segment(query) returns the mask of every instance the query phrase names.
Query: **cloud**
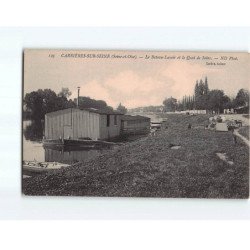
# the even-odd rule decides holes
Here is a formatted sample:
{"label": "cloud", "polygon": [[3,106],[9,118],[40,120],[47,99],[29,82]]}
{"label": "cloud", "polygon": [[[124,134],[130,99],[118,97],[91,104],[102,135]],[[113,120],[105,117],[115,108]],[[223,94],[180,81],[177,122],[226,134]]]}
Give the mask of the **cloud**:
{"label": "cloud", "polygon": [[[166,67],[157,68],[154,73],[148,74],[139,73],[132,70],[125,70],[116,74],[112,77],[108,77],[103,80],[92,80],[82,85],[80,95],[88,96],[92,98],[105,100],[110,106],[117,107],[120,102],[127,107],[130,108],[142,106],[157,105],[161,105],[164,99],[171,96],[179,99],[186,95],[192,95],[193,93],[194,87],[196,80],[201,78],[204,74],[208,73],[202,65],[192,64],[185,62],[174,62],[165,66]],[[73,94],[74,98],[77,94],[76,90]]]}
{"label": "cloud", "polygon": [[[131,108],[132,107],[151,105],[160,105],[165,97],[169,86],[168,82],[163,80],[159,80],[152,77],[143,77],[136,73],[131,70],[127,70],[119,73],[113,77],[107,79],[102,82],[94,80],[95,81],[90,81],[85,84],[81,86],[81,90],[80,94],[83,95],[88,96],[92,98],[105,100],[108,104],[116,108],[120,102],[127,107]],[[72,94],[75,98],[77,92],[76,91]]]}
{"label": "cloud", "polygon": [[[96,80],[92,80],[83,85],[80,85],[80,96],[87,96],[96,99],[104,100],[106,101],[110,98],[110,94],[107,88],[99,82]],[[72,92],[72,94],[71,98],[76,98],[77,96],[77,90],[76,90]]]}
{"label": "cloud", "polygon": [[161,72],[164,77],[168,77],[173,80],[173,84],[172,87],[171,92],[173,96],[179,99],[183,97],[185,95],[193,95],[195,86],[196,80],[200,80],[202,77],[204,81],[205,76],[209,76],[210,72],[218,71],[215,69],[203,67],[205,66],[198,64],[191,64],[190,62],[180,61],[182,62],[175,61],[177,62],[173,62]]}

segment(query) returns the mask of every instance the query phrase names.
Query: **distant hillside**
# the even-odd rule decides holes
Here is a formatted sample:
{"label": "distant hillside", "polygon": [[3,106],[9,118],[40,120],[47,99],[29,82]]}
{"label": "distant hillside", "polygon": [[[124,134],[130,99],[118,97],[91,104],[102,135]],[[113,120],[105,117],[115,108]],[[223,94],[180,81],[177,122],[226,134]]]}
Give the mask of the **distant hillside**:
{"label": "distant hillside", "polygon": [[130,109],[127,111],[132,113],[133,112],[162,112],[164,108],[164,106],[162,105],[158,106],[153,106],[139,107]]}

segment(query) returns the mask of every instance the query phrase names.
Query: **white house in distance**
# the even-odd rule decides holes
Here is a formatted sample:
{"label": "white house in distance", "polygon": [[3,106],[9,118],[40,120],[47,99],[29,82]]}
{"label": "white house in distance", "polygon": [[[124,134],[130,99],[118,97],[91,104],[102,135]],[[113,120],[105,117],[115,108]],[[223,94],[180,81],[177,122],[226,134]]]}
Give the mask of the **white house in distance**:
{"label": "white house in distance", "polygon": [[99,110],[91,108],[89,109],[71,108],[61,110],[45,114],[45,140],[72,139],[85,139],[89,138],[93,140],[105,140],[116,137],[120,135],[121,125],[121,121],[122,113],[115,111],[107,110]]}

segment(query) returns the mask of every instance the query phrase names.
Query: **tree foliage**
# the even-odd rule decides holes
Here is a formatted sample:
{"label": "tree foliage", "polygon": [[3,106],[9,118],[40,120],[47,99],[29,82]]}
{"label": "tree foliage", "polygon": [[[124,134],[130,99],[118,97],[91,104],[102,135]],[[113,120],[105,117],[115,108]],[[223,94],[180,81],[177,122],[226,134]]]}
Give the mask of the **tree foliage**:
{"label": "tree foliage", "polygon": [[211,90],[208,95],[207,109],[211,111],[214,111],[218,113],[223,112],[224,105],[225,101],[225,98],[224,91],[220,90]]}
{"label": "tree foliage", "polygon": [[24,98],[24,104],[29,111],[33,120],[40,120],[44,119],[45,114],[51,112],[58,110],[73,107],[76,105],[70,99],[69,102],[65,96],[59,96],[53,91],[49,89],[40,89],[37,91],[33,91],[29,93],[26,94]]}
{"label": "tree foliage", "polygon": [[64,97],[68,99],[71,95],[73,93],[68,89],[70,88],[62,88],[62,89],[58,94],[59,97]]}
{"label": "tree foliage", "polygon": [[126,114],[127,112],[127,108],[120,103],[117,108],[117,111],[122,112],[120,113]]}
{"label": "tree foliage", "polygon": [[[109,106],[108,106],[106,102],[102,100],[96,100],[89,97],[81,96],[79,98],[79,107],[82,108],[89,108],[102,109],[106,109],[113,110],[113,108]],[[74,100],[76,104],[77,99],[75,98]]]}
{"label": "tree foliage", "polygon": [[184,110],[190,110],[194,108],[194,96],[187,96],[185,95],[182,100],[182,102],[179,102],[178,105],[177,110],[181,111]]}
{"label": "tree foliage", "polygon": [[176,99],[172,97],[168,98],[166,98],[163,102],[164,107],[165,105],[165,110],[169,112],[173,112],[177,110],[177,99]]}
{"label": "tree foliage", "polygon": [[247,106],[249,106],[249,91],[245,89],[240,89],[237,94],[235,99],[234,103],[236,107]]}
{"label": "tree foliage", "polygon": [[233,108],[233,100],[232,100],[226,95],[224,95],[223,100],[223,109],[229,109]]}
{"label": "tree foliage", "polygon": [[198,84],[198,80],[196,83],[194,93],[194,100],[195,98],[194,105],[195,109],[199,109],[203,110],[208,108],[206,108],[207,105],[209,92],[208,81],[206,76],[205,81],[204,83],[202,79],[201,78]]}

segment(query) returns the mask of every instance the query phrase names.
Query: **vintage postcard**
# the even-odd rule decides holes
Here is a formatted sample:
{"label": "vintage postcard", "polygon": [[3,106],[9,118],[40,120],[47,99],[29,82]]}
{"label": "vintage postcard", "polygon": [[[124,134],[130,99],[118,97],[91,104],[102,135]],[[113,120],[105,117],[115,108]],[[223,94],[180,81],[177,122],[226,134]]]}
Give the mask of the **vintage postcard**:
{"label": "vintage postcard", "polygon": [[23,80],[22,149],[22,193],[26,195],[124,197],[216,198],[226,198],[245,199],[249,197],[249,106],[250,60],[249,53],[145,51],[95,51],[27,49],[24,53]]}

